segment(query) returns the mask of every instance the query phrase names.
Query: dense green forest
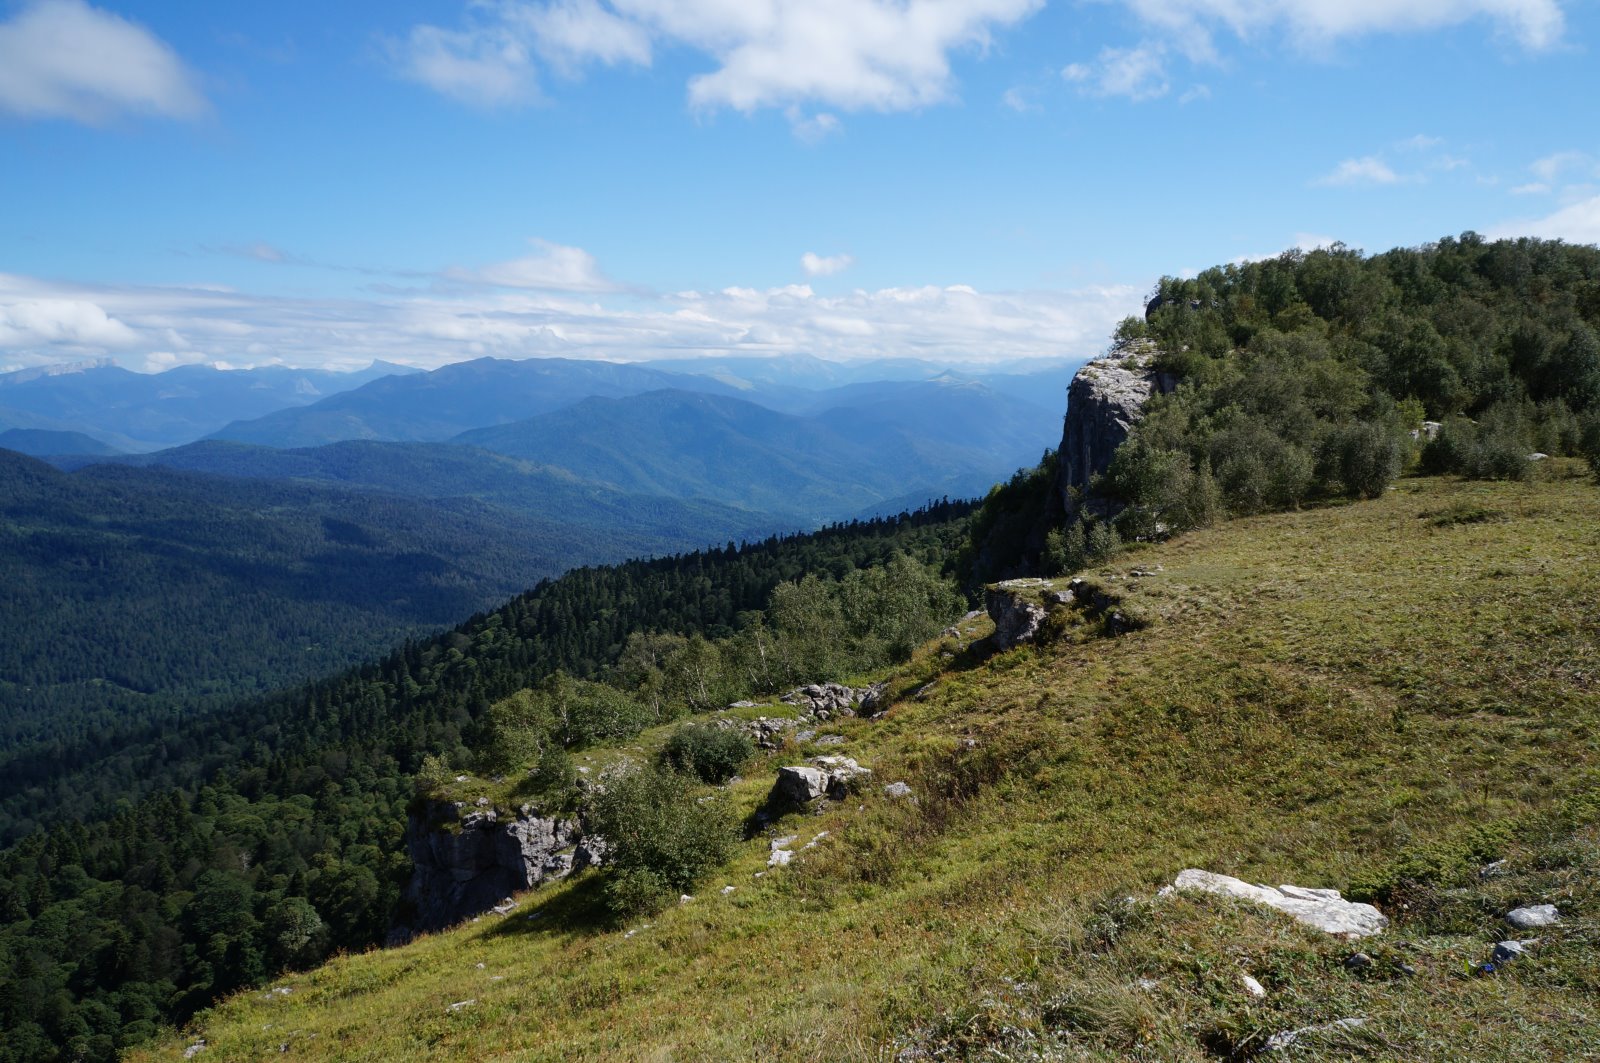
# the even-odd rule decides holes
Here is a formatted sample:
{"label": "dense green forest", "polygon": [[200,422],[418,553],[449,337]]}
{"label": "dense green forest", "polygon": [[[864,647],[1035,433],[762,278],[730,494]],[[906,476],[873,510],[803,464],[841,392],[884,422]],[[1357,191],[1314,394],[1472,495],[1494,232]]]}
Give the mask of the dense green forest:
{"label": "dense green forest", "polygon": [[[168,725],[173,717],[210,713],[380,654],[407,638],[437,631],[571,566],[685,549],[706,542],[768,534],[770,522],[721,507],[611,495],[590,499],[577,485],[542,493],[550,508],[516,510],[468,498],[422,498],[369,487],[228,478],[167,469],[94,466],[69,474],[9,451],[0,451],[0,705],[0,841],[46,818],[83,815],[90,807],[88,792],[67,774]],[[131,793],[139,777],[118,774],[112,792]]]}
{"label": "dense green forest", "polygon": [[1600,457],[1600,248],[1532,239],[1489,241],[1471,232],[1426,246],[1369,256],[1342,246],[1208,269],[1191,279],[1163,278],[1144,319],[1128,318],[1117,329],[1118,350],[1166,375],[1174,390],[1156,397],[1080,510],[1080,519],[1066,526],[1052,468],[1024,472],[998,493],[975,524],[971,563],[986,577],[1027,567],[1066,572],[1114,548],[1119,539],[1163,537],[1224,518],[1343,498],[1377,496],[1407,468],[1485,478],[1526,478],[1537,474],[1538,455]]}
{"label": "dense green forest", "polygon": [[[338,948],[358,948],[381,941],[392,920],[409,867],[401,841],[414,775],[426,756],[467,761],[484,742],[479,722],[491,705],[560,671],[585,679],[609,674],[632,637],[660,634],[731,645],[755,623],[782,584],[851,583],[853,573],[880,568],[901,557],[946,566],[965,534],[969,505],[945,502],[914,514],[662,559],[574,570],[438,637],[411,643],[380,662],[148,738],[66,776],[85,799],[110,813],[30,835],[0,857],[0,1028],[6,1032],[0,1060],[103,1059],[212,999],[288,965],[312,963]],[[156,791],[140,801],[125,799],[136,781]]]}

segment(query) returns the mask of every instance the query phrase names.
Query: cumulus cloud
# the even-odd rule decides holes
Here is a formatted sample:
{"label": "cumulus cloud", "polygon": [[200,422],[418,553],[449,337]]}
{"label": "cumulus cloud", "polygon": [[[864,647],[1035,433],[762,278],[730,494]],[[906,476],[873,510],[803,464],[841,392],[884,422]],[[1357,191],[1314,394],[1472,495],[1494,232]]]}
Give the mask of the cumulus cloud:
{"label": "cumulus cloud", "polygon": [[1314,184],[1324,186],[1384,185],[1393,185],[1406,180],[1376,155],[1344,160],[1331,172],[1316,180]]}
{"label": "cumulus cloud", "polygon": [[[1060,291],[993,293],[962,286],[897,287],[823,297],[806,285],[613,297],[530,289],[472,287],[362,299],[268,297],[215,288],[78,287],[0,273],[0,368],[36,364],[56,349],[46,337],[72,333],[65,323],[43,328],[38,312],[17,307],[35,302],[81,304],[98,308],[104,318],[81,317],[71,354],[114,354],[127,365],[154,367],[191,361],[357,368],[379,358],[425,367],[486,355],[505,357],[559,356],[635,360],[666,356],[809,352],[827,358],[917,357],[953,361],[998,361],[1038,357],[1085,357],[1102,350],[1117,320],[1139,309],[1141,291],[1128,285]],[[102,343],[95,345],[93,321],[103,321]],[[9,324],[17,317],[30,322],[25,332]]]}
{"label": "cumulus cloud", "polygon": [[99,125],[124,114],[193,119],[206,111],[206,103],[193,75],[171,47],[142,26],[79,0],[35,0],[0,25],[0,109],[24,118],[58,118]]}
{"label": "cumulus cloud", "polygon": [[1556,44],[1564,33],[1565,21],[1560,0],[1121,0],[1142,21],[1188,43],[1188,50],[1195,55],[1214,51],[1214,34],[1220,29],[1245,40],[1272,33],[1283,34],[1302,49],[1317,50],[1344,39],[1383,33],[1423,32],[1484,20],[1525,48],[1540,51]]}
{"label": "cumulus cloud", "polygon": [[1102,97],[1123,96],[1137,102],[1165,96],[1170,90],[1167,68],[1166,48],[1158,43],[1147,42],[1131,48],[1104,47],[1092,63],[1071,63],[1061,72],[1064,79],[1079,86],[1083,93]]}
{"label": "cumulus cloud", "polygon": [[507,0],[470,7],[466,24],[456,29],[421,24],[393,48],[402,74],[462,101],[489,106],[523,103],[537,98],[537,61],[571,76],[589,63],[649,65],[655,47],[687,47],[712,58],[717,68],[690,79],[687,98],[696,108],[750,111],[768,107],[824,106],[843,110],[899,111],[943,102],[952,97],[950,54],[958,50],[986,51],[994,30],[1020,22],[1042,7],[1041,0],[568,0]]}
{"label": "cumulus cloud", "polygon": [[802,267],[808,276],[829,276],[842,272],[854,264],[854,257],[846,253],[830,256],[820,256],[812,252],[805,252],[801,258]]}
{"label": "cumulus cloud", "polygon": [[139,335],[126,324],[109,315],[103,307],[90,300],[53,296],[21,297],[10,302],[0,297],[0,348],[61,347],[72,349],[116,350],[131,347],[139,342]]}
{"label": "cumulus cloud", "polygon": [[1527,236],[1564,240],[1573,243],[1600,244],[1600,195],[1595,195],[1571,204],[1543,218],[1508,222],[1493,228],[1489,235],[1496,238]]}
{"label": "cumulus cloud", "polygon": [[472,270],[452,269],[446,275],[453,280],[481,283],[499,287],[569,292],[611,292],[620,290],[621,286],[604,274],[593,255],[581,248],[562,245],[536,238],[530,241],[536,250],[534,254]]}

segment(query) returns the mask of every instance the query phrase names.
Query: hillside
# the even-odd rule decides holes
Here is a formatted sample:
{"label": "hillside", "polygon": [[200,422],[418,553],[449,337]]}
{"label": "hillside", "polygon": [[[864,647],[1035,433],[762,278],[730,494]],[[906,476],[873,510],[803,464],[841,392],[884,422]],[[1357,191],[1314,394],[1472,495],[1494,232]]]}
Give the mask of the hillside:
{"label": "hillside", "polygon": [[[1315,1059],[1584,1059],[1600,1038],[1600,690],[1600,634],[1590,605],[1600,593],[1600,493],[1580,468],[1565,462],[1533,484],[1409,478],[1379,499],[1239,520],[1130,553],[1087,576],[1144,628],[1111,638],[1093,614],[1058,610],[1048,644],[989,655],[984,620],[929,646],[887,677],[892,704],[882,717],[821,723],[841,744],[788,741],[711,798],[744,818],[765,802],[777,766],[820,752],[849,755],[875,773],[860,796],[750,826],[729,864],[705,876],[693,899],[646,920],[610,923],[600,906],[603,871],[519,897],[519,908],[393,949],[345,958],[240,995],[199,1017],[185,1036],[130,1054],[136,1060],[177,1058],[203,1038],[203,1060],[255,1059],[284,1050],[299,1059],[1025,1058],[1206,1060],[1254,1057],[1275,1033],[1319,1025],[1298,1042]],[[1355,946],[1260,908],[1196,895],[1156,896],[1185,867],[1339,890],[1382,907],[1393,926]],[[1500,921],[1510,907],[1553,902],[1560,924],[1521,936]],[[1538,936],[1527,956],[1481,974],[1497,939]],[[789,867],[767,866],[777,837],[796,836]],[[645,752],[665,737],[656,730],[628,747]],[[908,782],[912,800],[882,793],[894,781]]]}
{"label": "hillside", "polygon": [[[116,465],[150,466],[256,480],[279,480],[357,488],[426,499],[473,499],[523,515],[635,536],[636,548],[654,553],[648,542],[658,540],[661,552],[693,548],[709,542],[763,535],[791,522],[704,500],[669,498],[656,493],[628,493],[601,483],[582,480],[566,471],[468,446],[434,443],[402,443],[353,440],[316,447],[286,449],[210,440],[148,454],[117,459]],[[88,462],[76,459],[57,464],[81,467]]]}
{"label": "hillside", "polygon": [[309,447],[346,440],[441,441],[473,428],[512,422],[567,406],[591,396],[620,397],[670,387],[732,393],[733,389],[712,379],[611,362],[554,358],[507,360],[486,357],[447,365],[430,372],[383,378],[299,408],[283,409],[249,420],[240,420],[215,432],[212,438],[277,447]]}
{"label": "hillside", "polygon": [[852,396],[825,393],[834,404],[806,416],[782,414],[741,399],[668,389],[619,399],[592,398],[564,409],[515,423],[462,433],[454,441],[557,467],[634,492],[709,499],[762,511],[799,514],[812,521],[857,513],[890,498],[982,495],[995,480],[1032,461],[1059,430],[1059,415],[994,395],[978,384],[913,383],[881,386],[870,393]]}
{"label": "hillside", "polygon": [[[367,369],[350,373],[269,366],[245,370],[223,370],[201,365],[182,366],[160,373],[139,373],[108,363],[45,367],[0,374],[0,428],[33,428],[84,432],[124,450],[135,451],[188,443],[241,418],[254,418],[282,408],[304,405],[385,376],[414,372],[408,368],[377,361]],[[96,451],[54,451],[58,453],[92,453]]]}
{"label": "hillside", "polygon": [[566,568],[764,534],[771,526],[730,510],[588,495],[567,487],[541,496],[557,516],[490,505],[465,497],[428,499],[396,482],[387,493],[338,485],[228,478],[171,470],[98,465],[70,474],[9,451],[0,451],[0,584],[0,700],[8,707],[0,732],[0,836],[10,837],[39,814],[82,814],[81,791],[60,793],[65,776],[141,734],[193,711],[220,707],[330,672],[420,634],[454,623]]}

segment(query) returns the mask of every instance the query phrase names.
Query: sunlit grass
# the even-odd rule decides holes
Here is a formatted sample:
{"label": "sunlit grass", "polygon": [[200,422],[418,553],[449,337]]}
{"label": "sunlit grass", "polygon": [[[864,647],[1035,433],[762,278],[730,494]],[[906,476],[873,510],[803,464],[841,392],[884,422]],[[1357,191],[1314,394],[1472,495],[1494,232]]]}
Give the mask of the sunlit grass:
{"label": "sunlit grass", "polygon": [[[205,1060],[287,1057],[331,1059],[856,1059],[889,1057],[909,1046],[949,1058],[1244,1059],[1273,1031],[1358,1016],[1365,1026],[1310,1038],[1302,1058],[1473,1059],[1583,1058],[1600,1044],[1600,802],[1600,491],[1569,468],[1536,485],[1407,480],[1379,501],[1239,521],[1125,556],[1092,577],[1151,626],[1117,639],[1098,637],[1090,619],[1070,620],[1052,644],[985,658],[961,636],[932,643],[890,680],[899,700],[884,718],[826,724],[876,777],[861,798],[786,818],[768,831],[825,839],[784,870],[767,871],[767,832],[751,838],[687,905],[620,927],[602,917],[594,874],[525,895],[518,910],[280,981],[292,993],[246,992],[198,1017],[191,1033],[132,1058],[171,1058],[202,1036]],[[1151,898],[1187,865],[1269,882],[1334,887],[1375,897],[1397,924],[1364,946],[1377,963],[1359,974],[1342,966],[1350,947],[1268,913],[1198,898]],[[1529,957],[1490,977],[1465,973],[1502,935],[1505,908],[1545,900],[1572,916]],[[794,747],[762,759],[719,796],[745,815],[763,803],[776,767],[808,752]],[[904,779],[916,802],[884,798],[880,786]],[[1507,856],[1507,875],[1480,880],[1480,862]],[[1268,987],[1263,1001],[1243,990],[1246,971]],[[626,743],[648,756],[666,731]]]}

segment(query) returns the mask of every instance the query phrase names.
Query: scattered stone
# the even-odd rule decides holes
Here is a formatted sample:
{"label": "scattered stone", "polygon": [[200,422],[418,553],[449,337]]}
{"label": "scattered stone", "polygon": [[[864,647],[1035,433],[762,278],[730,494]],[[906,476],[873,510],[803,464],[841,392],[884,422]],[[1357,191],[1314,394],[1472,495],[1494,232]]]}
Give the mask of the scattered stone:
{"label": "scattered stone", "polygon": [[466,775],[457,775],[454,780],[457,783],[463,783],[467,782],[469,777]]}
{"label": "scattered stone", "polygon": [[1367,1020],[1360,1017],[1350,1017],[1323,1024],[1308,1026],[1286,1031],[1281,1031],[1269,1036],[1261,1052],[1266,1053],[1282,1051],[1294,1046],[1298,1042],[1309,1035],[1329,1033],[1358,1028],[1364,1026]]}
{"label": "scattered stone", "polygon": [[1487,864],[1480,868],[1478,872],[1478,877],[1483,880],[1501,876],[1507,873],[1507,862],[1504,858]]}
{"label": "scattered stone", "polygon": [[911,797],[913,794],[911,787],[906,783],[902,781],[897,781],[884,787],[883,792],[889,797],[898,799]]}
{"label": "scattered stone", "polygon": [[1266,990],[1259,981],[1249,974],[1241,974],[1241,980],[1247,992],[1253,997],[1260,999],[1267,996]]}
{"label": "scattered stone", "polygon": [[872,773],[870,769],[861,766],[854,759],[841,756],[819,756],[812,759],[812,763],[825,772],[827,777],[826,790],[829,796],[840,799],[846,796],[860,784],[869,779]]}
{"label": "scattered stone", "polygon": [[1347,970],[1364,970],[1372,967],[1374,963],[1373,958],[1364,952],[1355,952],[1346,958],[1343,965]]}
{"label": "scattered stone", "polygon": [[824,734],[815,739],[816,745],[839,745],[843,744],[847,741],[843,736],[835,734]]}
{"label": "scattered stone", "polygon": [[1507,940],[1498,942],[1494,947],[1491,958],[1495,964],[1504,964],[1528,954],[1529,948],[1537,943],[1539,939],[1528,939],[1524,940]]}
{"label": "scattered stone", "polygon": [[491,804],[490,799],[486,796],[481,796],[476,799],[475,805],[480,808],[488,808]]}
{"label": "scattered stone", "polygon": [[756,703],[749,700],[741,700],[730,704],[727,708],[734,709],[739,709],[755,707]]}
{"label": "scattered stone", "polygon": [[185,1059],[191,1059],[206,1048],[206,1042],[202,1039],[186,1047],[183,1054]]}
{"label": "scattered stone", "polygon": [[816,732],[813,730],[798,731],[795,736],[795,741],[803,743],[813,741],[816,737]]}
{"label": "scattered stone", "polygon": [[725,885],[720,891],[723,896],[730,894],[735,891],[737,887],[733,885]]}
{"label": "scattered stone", "polygon": [[1529,461],[1542,461],[1548,459],[1548,455],[1542,452],[1533,452],[1528,455]]}
{"label": "scattered stone", "polygon": [[497,914],[504,915],[514,910],[518,907],[518,902],[511,898],[507,898],[499,904],[493,907],[491,910]]}
{"label": "scattered stone", "polygon": [[486,964],[483,962],[478,962],[475,966],[476,969],[481,970],[486,969]]}
{"label": "scattered stone", "polygon": [[1146,991],[1152,991],[1158,988],[1159,983],[1152,979],[1142,977],[1137,980],[1136,984],[1139,989]]}
{"label": "scattered stone", "polygon": [[829,831],[823,830],[816,835],[801,849],[806,850],[814,848],[823,840],[829,836]]}
{"label": "scattered stone", "polygon": [[1198,869],[1187,869],[1179,873],[1174,884],[1175,889],[1212,893],[1260,903],[1285,913],[1302,922],[1328,933],[1356,938],[1379,933],[1388,925],[1388,919],[1372,905],[1344,900],[1338,890],[1309,888],[1287,885],[1276,887],[1250,884],[1238,879]]}
{"label": "scattered stone", "polygon": [[1560,913],[1554,905],[1542,904],[1514,909],[1505,915],[1505,922],[1518,929],[1531,929],[1555,925],[1561,921]]}
{"label": "scattered stone", "polygon": [[680,905],[685,905],[692,902],[694,899],[693,895],[681,894],[679,901]]}
{"label": "scattered stone", "polygon": [[861,688],[854,688],[836,683],[822,683],[799,687],[783,695],[780,700],[800,707],[818,719],[826,720],[838,716],[853,716],[860,710],[870,714],[876,709],[885,689],[884,682]]}
{"label": "scattered stone", "polygon": [[475,998],[471,998],[450,1004],[446,1011],[453,1012],[475,1005],[477,1002]]}
{"label": "scattered stone", "polygon": [[1406,977],[1416,977],[1417,971],[1415,967],[1403,961],[1394,961],[1394,968],[1401,974]]}

